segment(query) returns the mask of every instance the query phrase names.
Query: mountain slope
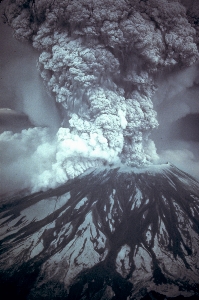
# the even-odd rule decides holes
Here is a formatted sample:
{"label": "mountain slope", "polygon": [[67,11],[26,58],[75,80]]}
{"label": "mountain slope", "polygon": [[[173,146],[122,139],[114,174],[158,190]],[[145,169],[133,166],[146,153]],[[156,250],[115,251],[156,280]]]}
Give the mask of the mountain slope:
{"label": "mountain slope", "polygon": [[150,291],[155,291],[169,297],[199,295],[199,183],[189,176],[172,165],[168,164],[141,169],[103,168],[90,170],[75,179],[56,189],[43,192],[24,197],[3,199],[0,217],[0,265],[2,287],[9,297],[13,292],[24,299],[141,299],[148,296]]}

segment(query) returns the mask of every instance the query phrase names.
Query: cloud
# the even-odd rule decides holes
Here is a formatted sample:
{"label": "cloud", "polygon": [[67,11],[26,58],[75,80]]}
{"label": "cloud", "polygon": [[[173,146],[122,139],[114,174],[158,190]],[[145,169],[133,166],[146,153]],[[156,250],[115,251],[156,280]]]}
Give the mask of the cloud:
{"label": "cloud", "polygon": [[7,192],[11,192],[16,190],[28,188],[33,187],[32,181],[34,177],[42,171],[51,166],[54,152],[55,152],[55,147],[52,142],[52,136],[46,128],[29,128],[31,129],[24,130],[20,133],[13,134],[13,132],[6,131],[0,135],[0,148],[1,152],[0,169],[1,194]]}

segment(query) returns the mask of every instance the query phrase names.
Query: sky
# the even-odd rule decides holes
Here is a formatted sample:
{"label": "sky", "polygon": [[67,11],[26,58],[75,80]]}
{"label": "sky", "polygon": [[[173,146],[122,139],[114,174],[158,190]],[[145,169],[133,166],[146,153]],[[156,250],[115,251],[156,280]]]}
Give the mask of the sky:
{"label": "sky", "polygon": [[159,127],[152,133],[152,138],[155,142],[159,154],[162,161],[166,160],[170,161],[178,167],[189,173],[199,180],[199,90],[198,77],[199,67],[197,63],[193,66],[169,75],[165,78],[159,80],[159,86],[153,100],[154,105],[159,123]]}
{"label": "sky", "polygon": [[40,77],[36,64],[37,64],[38,54],[31,46],[28,42],[18,42],[13,36],[12,30],[8,25],[3,23],[2,17],[0,20],[0,91],[1,89],[0,98],[0,108],[9,108],[17,111],[18,112],[22,112],[28,115],[33,125],[40,126],[49,126],[57,129],[60,123],[60,118],[59,113],[55,105],[55,101],[54,100],[47,91]]}
{"label": "sky", "polygon": [[[0,164],[0,194],[18,191],[34,186],[32,182],[41,169],[47,168],[47,158],[39,159],[47,156],[50,164],[51,162],[51,154],[54,148],[44,142],[52,138],[57,131],[61,123],[61,118],[53,97],[49,94],[40,77],[37,67],[38,53],[26,42],[23,43],[16,40],[13,36],[11,28],[4,23],[0,17],[0,110],[0,133],[3,131],[13,131],[14,135],[2,138],[0,145],[0,151],[1,155]],[[11,109],[18,113],[18,117],[13,118],[11,113],[6,115],[8,120],[5,127],[5,108]],[[35,131],[25,131],[24,136],[20,134],[23,129],[29,128],[42,128]],[[24,122],[24,116],[28,116],[29,120]],[[42,150],[38,149],[39,145],[43,143]],[[45,127],[49,128],[49,133],[46,132]]]}
{"label": "sky", "polygon": [[[64,159],[62,158],[65,145],[56,152],[57,146],[52,140],[50,134],[57,132],[61,126],[62,122],[62,117],[55,100],[55,96],[51,95],[40,75],[37,66],[37,62],[39,58],[39,52],[32,47],[30,43],[16,40],[13,36],[12,30],[1,20],[0,29],[0,109],[9,108],[23,114],[27,115],[30,121],[31,127],[42,128],[37,139],[35,132],[32,139],[35,143],[34,147],[30,149],[28,144],[30,137],[23,142],[19,136],[12,137],[12,151],[6,153],[5,147],[9,146],[8,140],[4,138],[3,151],[5,151],[1,162],[3,183],[6,187],[1,189],[6,192],[12,188],[11,185],[26,187],[31,183],[37,181],[35,178],[37,172],[40,179],[42,178],[41,182],[35,190],[41,188],[42,184],[49,188],[49,183],[52,179],[51,175],[46,176],[46,170],[52,173],[55,168],[57,173],[58,183],[62,183],[69,177],[63,176],[59,160],[65,165]],[[157,152],[156,164],[170,162],[199,180],[199,63],[195,62],[191,67],[177,68],[172,72],[157,73],[155,80],[157,88],[155,93],[152,97],[152,101],[154,108],[157,113],[158,127],[152,131],[150,137],[154,141]],[[67,155],[70,159],[72,151],[75,152],[78,145],[82,145],[82,149],[87,146],[81,141],[77,142],[76,136],[72,145],[67,139],[67,146],[70,150]],[[92,156],[91,163],[97,155],[96,152],[86,149],[87,153]],[[83,152],[79,151],[74,157],[78,161]],[[88,142],[98,147],[96,140]],[[14,158],[10,164],[9,160],[15,150]],[[46,134],[45,127],[49,128],[51,133]],[[16,128],[16,124],[13,124],[13,132]],[[23,183],[25,178],[27,179],[27,185]],[[105,150],[103,158],[106,159]],[[48,166],[53,163],[53,168]],[[46,177],[48,183],[45,185]],[[19,178],[16,180],[16,173]],[[80,170],[85,170],[81,166]]]}

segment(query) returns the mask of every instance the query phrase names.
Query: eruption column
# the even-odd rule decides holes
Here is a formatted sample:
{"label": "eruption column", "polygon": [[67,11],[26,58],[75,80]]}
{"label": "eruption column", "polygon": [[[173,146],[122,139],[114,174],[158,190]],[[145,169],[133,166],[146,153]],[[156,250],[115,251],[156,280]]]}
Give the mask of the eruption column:
{"label": "eruption column", "polygon": [[14,34],[19,40],[29,40],[40,53],[38,64],[41,76],[49,89],[62,109],[63,118],[62,127],[57,131],[55,156],[51,168],[39,174],[40,181],[43,176],[49,179],[47,184],[56,176],[55,182],[61,183],[69,178],[78,175],[91,166],[107,164],[122,163],[132,166],[140,166],[152,163],[157,159],[156,149],[154,144],[149,138],[150,133],[158,124],[151,100],[155,91],[155,81],[158,71],[170,70],[193,64],[198,58],[198,52],[196,42],[196,31],[187,18],[185,7],[177,1],[163,0],[134,1],[126,0],[106,0],[94,1],[90,0],[58,1],[32,0],[11,1],[7,0],[5,4],[5,11],[4,15],[8,24],[13,28]]}

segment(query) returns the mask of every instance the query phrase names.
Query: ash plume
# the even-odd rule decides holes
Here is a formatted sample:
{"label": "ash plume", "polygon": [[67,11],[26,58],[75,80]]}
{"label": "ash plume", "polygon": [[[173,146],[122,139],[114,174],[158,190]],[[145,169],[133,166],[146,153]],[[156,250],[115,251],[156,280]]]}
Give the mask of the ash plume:
{"label": "ash plume", "polygon": [[[98,1],[86,0],[49,1],[43,0],[27,1],[21,0],[11,1],[4,1],[4,19],[11,27],[17,39],[30,41],[35,49],[39,51],[38,68],[46,86],[55,98],[62,111],[62,126],[54,137],[51,164],[44,164],[48,157],[41,156],[43,168],[36,172],[37,176],[31,181],[35,190],[57,185],[80,174],[91,166],[118,164],[122,163],[131,166],[141,166],[153,163],[158,161],[155,144],[150,138],[150,134],[158,125],[157,117],[152,102],[155,96],[157,79],[160,73],[163,76],[178,70],[188,68],[196,62],[199,55],[197,45],[197,27],[193,21],[192,13],[178,1],[162,0],[135,1],[127,0],[102,0]],[[25,131],[11,139],[22,141],[26,135]],[[45,143],[39,142],[38,147],[45,149]],[[8,138],[8,134],[4,134],[3,141]],[[33,157],[37,151],[36,147],[32,152]],[[36,130],[44,132],[44,128]]]}

